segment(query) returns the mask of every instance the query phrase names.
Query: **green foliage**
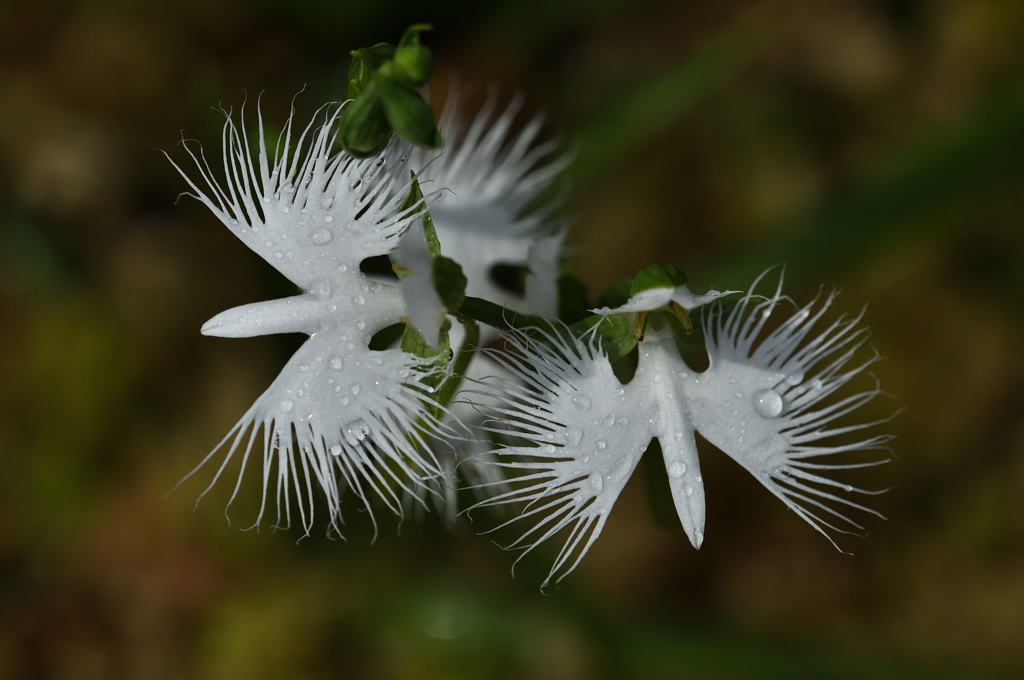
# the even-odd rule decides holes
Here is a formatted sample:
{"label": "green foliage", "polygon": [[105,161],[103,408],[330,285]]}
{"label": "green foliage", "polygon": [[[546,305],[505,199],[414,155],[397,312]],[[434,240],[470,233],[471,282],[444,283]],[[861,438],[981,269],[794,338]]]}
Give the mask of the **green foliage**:
{"label": "green foliage", "polygon": [[377,154],[387,145],[393,131],[401,137],[421,146],[434,149],[441,145],[441,136],[436,126],[433,110],[415,89],[427,83],[432,69],[432,57],[429,50],[420,43],[419,34],[432,28],[426,24],[415,24],[406,30],[397,47],[384,43],[353,51],[345,95],[351,100],[342,113],[339,134],[343,148],[355,157],[364,158]]}
{"label": "green foliage", "polygon": [[675,266],[668,264],[652,264],[638,272],[631,283],[629,291],[629,298],[644,291],[659,288],[675,288],[687,284],[687,276]]}
{"label": "green foliage", "polygon": [[465,298],[465,291],[467,280],[460,265],[452,259],[439,255],[434,258],[432,264],[432,277],[435,288],[441,301],[449,312],[453,313],[459,310]]}

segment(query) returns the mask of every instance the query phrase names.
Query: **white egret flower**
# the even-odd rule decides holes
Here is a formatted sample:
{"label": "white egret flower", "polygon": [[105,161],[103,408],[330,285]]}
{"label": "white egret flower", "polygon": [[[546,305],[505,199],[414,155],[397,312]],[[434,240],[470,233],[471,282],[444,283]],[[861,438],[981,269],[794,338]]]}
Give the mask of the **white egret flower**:
{"label": "white egret flower", "polygon": [[[227,451],[210,487],[240,450],[243,457],[233,502],[255,446],[263,466],[263,502],[256,525],[265,514],[268,491],[277,499],[277,525],[290,525],[293,500],[306,533],[312,525],[317,487],[325,494],[331,530],[340,528],[342,491],[349,487],[369,510],[374,495],[400,515],[402,492],[422,487],[444,473],[424,442],[441,426],[425,407],[430,389],[419,381],[446,369],[398,349],[371,351],[368,343],[376,332],[399,321],[407,312],[399,286],[371,280],[359,270],[363,259],[395,250],[414,215],[398,210],[408,186],[399,180],[400,163],[386,163],[387,152],[364,161],[334,151],[340,105],[321,108],[322,124],[311,123],[294,139],[291,116],[273,148],[269,150],[260,114],[258,148],[254,154],[243,126],[241,132],[228,114],[223,131],[225,183],[217,181],[204,156],[185,146],[199,170],[198,182],[174,164],[192,189],[192,196],[206,205],[239,239],[304,291],[294,297],[246,305],[219,314],[202,327],[204,335],[242,337],[299,331],[309,336],[272,384],[190,476],[223,449]],[[260,445],[256,445],[257,431],[265,431]]]}
{"label": "white egret flower", "polygon": [[659,440],[677,514],[692,545],[699,549],[705,537],[705,495],[694,436],[696,431],[747,469],[776,497],[830,540],[828,530],[847,532],[864,528],[847,514],[851,509],[881,516],[848,496],[878,493],[861,489],[831,477],[836,471],[884,463],[886,458],[833,464],[830,455],[881,450],[892,437],[882,434],[849,443],[843,436],[884,422],[876,421],[844,426],[831,425],[881,394],[879,387],[834,400],[826,399],[879,358],[876,354],[856,363],[854,357],[867,340],[867,330],[859,325],[863,313],[851,319],[840,318],[811,340],[806,339],[834,301],[833,293],[815,310],[813,301],[769,331],[765,327],[783,299],[780,286],[768,299],[748,293],[731,309],[716,301],[702,317],[710,365],[704,373],[691,370],[681,359],[671,333],[654,322],[645,340],[639,344],[639,362],[633,380],[621,385],[592,335],[587,339],[541,333],[545,343],[517,331],[507,337],[513,352],[494,352],[522,382],[490,381],[481,389],[502,402],[490,409],[489,429],[516,442],[495,451],[501,467],[518,473],[511,488],[473,507],[525,502],[523,513],[499,526],[525,521],[534,525],[509,547],[523,548],[524,554],[565,528],[569,534],[544,584],[572,572],[600,534],[614,503],[653,437]]}
{"label": "white egret flower", "polygon": [[[532,289],[551,289],[560,274],[559,262],[566,229],[565,223],[552,217],[555,204],[522,216],[521,211],[545,191],[570,160],[566,155],[545,163],[541,162],[558,148],[555,140],[536,144],[544,118],[535,115],[515,136],[509,132],[524,99],[517,95],[496,117],[497,97],[493,90],[484,106],[468,126],[464,123],[459,95],[449,98],[439,122],[445,144],[439,149],[412,148],[408,163],[425,187],[437,192],[429,207],[443,255],[460,262],[467,280],[466,294],[520,311],[543,313],[551,311],[551,296]],[[523,299],[498,286],[490,275],[493,268],[500,264],[523,265],[532,264],[526,283],[526,299],[548,309],[528,308]],[[531,249],[539,239],[544,241],[544,252],[531,257]]]}

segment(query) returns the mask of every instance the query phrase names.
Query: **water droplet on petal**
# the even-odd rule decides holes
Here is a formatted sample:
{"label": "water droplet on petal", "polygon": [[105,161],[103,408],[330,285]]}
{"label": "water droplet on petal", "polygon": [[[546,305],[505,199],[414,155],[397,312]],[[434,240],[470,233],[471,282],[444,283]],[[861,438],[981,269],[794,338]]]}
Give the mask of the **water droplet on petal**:
{"label": "water droplet on petal", "polygon": [[615,420],[615,418],[614,414],[610,414],[605,418],[604,422],[604,426],[606,427],[610,427],[614,424]]}
{"label": "water droplet on petal", "polygon": [[302,372],[306,372],[309,370],[310,366],[307,364],[303,364],[299,366],[299,371]]}
{"label": "water droplet on petal", "polygon": [[598,441],[596,445],[598,449],[603,450],[607,447],[607,446],[606,442],[602,441]]}
{"label": "water droplet on petal", "polygon": [[354,397],[355,396],[358,395],[360,391],[360,386],[356,384],[355,384],[350,387],[350,391]]}
{"label": "water droplet on petal", "polygon": [[693,495],[694,491],[694,489],[692,485],[687,484],[685,487],[685,492],[688,497]]}
{"label": "water droplet on petal", "polygon": [[774,389],[764,389],[754,395],[754,407],[758,413],[767,418],[775,418],[782,413],[782,398]]}
{"label": "water droplet on petal", "polygon": [[344,435],[349,444],[353,445],[357,444],[365,439],[370,430],[366,423],[361,419],[357,419],[348,423],[344,428]]}
{"label": "water droplet on petal", "polygon": [[785,377],[784,382],[790,386],[794,386],[799,384],[804,380],[804,375],[802,371],[798,370],[790,374]]}
{"label": "water droplet on petal", "polygon": [[285,399],[280,402],[280,406],[283,412],[290,412],[294,406],[294,402],[289,399]]}
{"label": "water droplet on petal", "polygon": [[591,402],[590,398],[585,395],[581,394],[573,397],[573,402],[577,409],[584,412],[588,411],[591,407]]}
{"label": "water droplet on petal", "polygon": [[686,471],[686,465],[679,461],[674,461],[669,465],[668,470],[670,477],[678,479],[685,475]]}
{"label": "water droplet on petal", "polygon": [[566,440],[570,445],[574,447],[578,446],[583,436],[583,432],[581,428],[574,426],[568,428],[565,433]]}
{"label": "water droplet on petal", "polygon": [[330,359],[329,364],[331,369],[340,371],[343,367],[343,362],[340,356],[335,356]]}
{"label": "water droplet on petal", "polygon": [[603,476],[598,473],[594,473],[589,476],[589,482],[595,493],[601,493],[603,489],[604,483]]}
{"label": "water droplet on petal", "polygon": [[335,456],[339,456],[342,452],[342,446],[339,444],[334,444],[330,449],[330,453]]}
{"label": "water droplet on petal", "polygon": [[333,216],[329,215],[324,215],[322,219],[325,223],[329,223],[333,221]]}

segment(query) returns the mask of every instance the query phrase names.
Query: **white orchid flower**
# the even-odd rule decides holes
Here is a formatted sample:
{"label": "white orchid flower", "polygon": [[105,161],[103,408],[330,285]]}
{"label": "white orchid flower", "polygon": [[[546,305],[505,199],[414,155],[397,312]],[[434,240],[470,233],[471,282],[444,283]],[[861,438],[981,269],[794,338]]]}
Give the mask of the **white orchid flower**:
{"label": "white orchid flower", "polygon": [[[260,114],[258,148],[254,155],[244,128],[240,132],[228,114],[223,133],[225,183],[218,182],[204,157],[187,148],[201,176],[198,182],[175,165],[193,191],[189,194],[206,205],[238,238],[304,291],[295,297],[246,305],[219,314],[202,327],[204,335],[242,337],[299,331],[310,336],[267,390],[190,476],[226,446],[227,452],[206,493],[240,450],[243,465],[230,501],[234,500],[254,447],[262,456],[263,499],[256,525],[263,518],[271,485],[277,502],[277,525],[290,525],[293,492],[302,526],[308,534],[313,521],[315,488],[325,493],[331,530],[340,528],[342,492],[349,487],[369,510],[374,496],[401,515],[400,495],[444,474],[425,442],[441,426],[426,407],[431,389],[420,381],[446,369],[398,349],[370,351],[371,336],[408,315],[399,287],[371,280],[359,270],[362,259],[391,253],[398,245],[414,215],[399,210],[406,186],[398,180],[400,164],[386,164],[385,155],[360,161],[334,151],[340,105],[321,108],[322,125],[309,124],[294,140],[291,116],[272,151],[268,147]],[[256,445],[257,431],[264,430],[261,446]]]}
{"label": "white orchid flower", "polygon": [[546,343],[516,331],[507,338],[514,352],[496,352],[524,385],[508,381],[488,381],[484,390],[502,403],[490,409],[489,429],[520,443],[496,450],[500,467],[520,473],[512,488],[473,507],[525,502],[522,513],[502,525],[533,520],[533,526],[509,547],[523,548],[525,554],[563,529],[570,530],[544,585],[573,571],[601,532],[614,503],[653,437],[659,440],[677,513],[692,545],[699,549],[705,537],[705,495],[694,436],[696,431],[747,469],[776,497],[830,540],[828,530],[846,532],[863,527],[845,513],[850,509],[881,516],[846,495],[874,493],[831,478],[833,472],[887,462],[883,459],[832,464],[828,456],[884,449],[891,436],[877,435],[850,443],[841,436],[877,425],[883,420],[846,426],[830,426],[880,394],[878,387],[836,400],[827,399],[877,359],[877,354],[849,367],[868,337],[866,329],[858,326],[862,317],[836,320],[812,340],[805,340],[836,297],[830,294],[815,312],[812,302],[768,332],[765,327],[783,299],[780,286],[767,300],[748,292],[731,310],[716,302],[705,312],[703,325],[711,367],[696,373],[682,361],[671,333],[654,323],[639,350],[639,363],[633,380],[621,385],[593,335],[586,339],[543,333]]}
{"label": "white orchid flower", "polygon": [[[536,313],[547,313],[552,305],[551,295],[543,292],[552,288],[560,273],[558,266],[566,229],[565,223],[552,217],[553,205],[524,216],[519,212],[546,189],[570,159],[564,155],[547,163],[541,162],[557,149],[557,141],[535,143],[543,125],[542,116],[535,116],[515,135],[509,134],[512,124],[523,103],[522,96],[516,96],[499,115],[495,116],[497,97],[493,90],[483,108],[467,127],[463,120],[459,95],[453,95],[447,102],[439,123],[445,143],[440,149],[432,150],[416,147],[410,151],[408,163],[422,183],[438,193],[430,205],[430,212],[444,255],[460,263],[467,280],[466,295],[478,297],[515,310]],[[535,256],[526,284],[526,300],[511,294],[492,280],[491,271],[498,264],[526,265],[531,259],[531,248],[540,239],[546,249],[540,260]],[[535,302],[545,309],[529,308],[528,303]]]}

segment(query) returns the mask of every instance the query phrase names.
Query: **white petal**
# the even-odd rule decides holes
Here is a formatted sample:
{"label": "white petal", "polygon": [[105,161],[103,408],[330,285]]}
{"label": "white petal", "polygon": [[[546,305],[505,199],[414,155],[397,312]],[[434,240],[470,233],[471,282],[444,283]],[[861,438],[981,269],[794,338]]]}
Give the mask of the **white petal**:
{"label": "white petal", "polygon": [[877,355],[853,362],[867,338],[867,330],[859,325],[861,315],[850,319],[841,317],[808,341],[814,323],[820,321],[835,297],[832,293],[815,312],[813,302],[788,317],[773,331],[765,332],[765,326],[782,301],[781,282],[774,296],[766,299],[747,294],[728,314],[719,306],[704,317],[710,366],[707,372],[689,377],[682,383],[697,431],[748,470],[794,512],[828,537],[827,528],[846,533],[863,527],[846,514],[853,509],[876,515],[880,514],[845,495],[874,493],[824,475],[855,467],[865,467],[885,462],[884,456],[840,464],[829,463],[829,455],[885,450],[889,435],[877,435],[853,442],[833,438],[874,426],[881,421],[829,428],[834,420],[850,414],[882,392],[877,387],[839,399],[827,399],[877,359]]}
{"label": "white petal", "polygon": [[502,468],[519,471],[511,490],[479,503],[477,507],[526,502],[523,513],[505,524],[531,518],[536,524],[510,546],[529,551],[563,529],[571,529],[544,585],[559,574],[558,581],[574,569],[599,535],[614,504],[652,437],[643,395],[634,385],[620,385],[605,357],[591,344],[566,338],[550,338],[552,346],[537,343],[516,331],[505,338],[518,354],[492,353],[505,360],[524,386],[500,381],[485,382],[485,392],[497,400],[497,405],[487,408],[491,432],[523,442],[497,451]]}
{"label": "white petal", "polygon": [[439,333],[447,311],[436,290],[432,275],[433,258],[426,240],[422,218],[416,220],[404,237],[393,257],[407,272],[400,283],[409,321],[429,345],[435,350],[438,345]]}

